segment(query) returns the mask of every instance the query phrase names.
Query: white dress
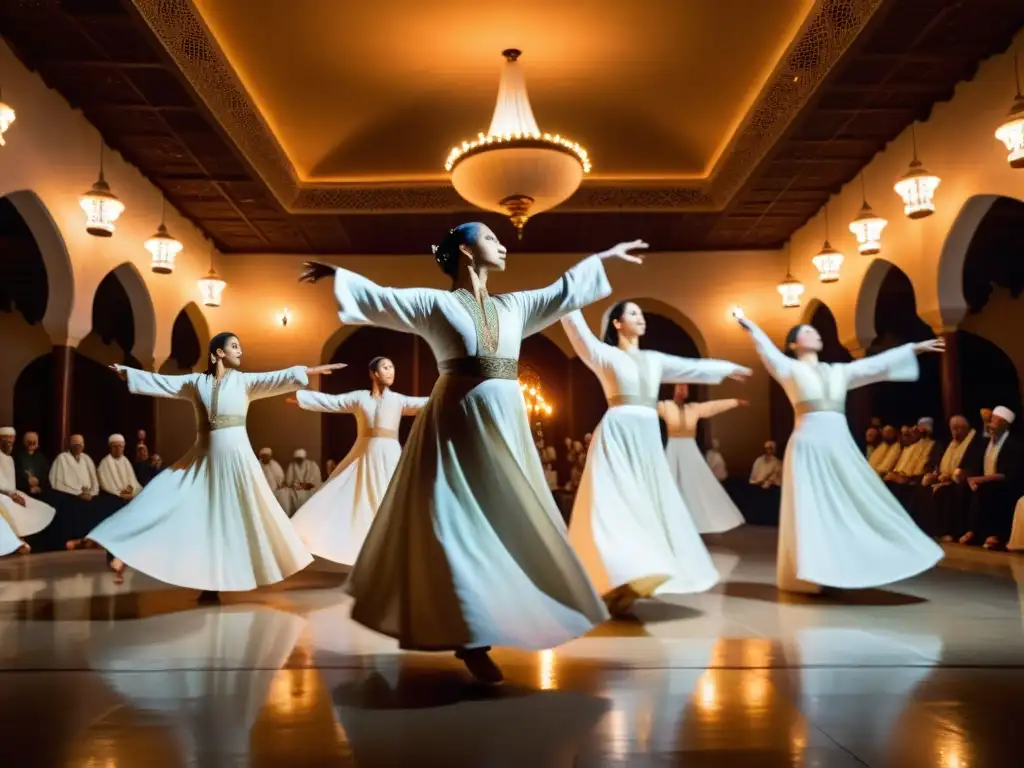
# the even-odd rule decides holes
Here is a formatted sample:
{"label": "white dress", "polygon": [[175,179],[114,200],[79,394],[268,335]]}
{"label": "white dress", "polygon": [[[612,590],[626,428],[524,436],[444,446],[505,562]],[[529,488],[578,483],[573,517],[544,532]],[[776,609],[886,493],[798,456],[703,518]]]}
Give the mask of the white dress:
{"label": "white dress", "polygon": [[309,565],[313,560],[273,494],[249,441],[244,422],[250,401],[292,392],[309,383],[303,365],[275,372],[247,373],[230,370],[220,379],[204,374],[166,375],[125,368],[131,393],[189,400],[193,403],[199,427],[195,444],[182,459],[153,478],[131,502],[95,528],[87,537],[133,568],[165,583],[202,590],[243,591],[278,582]]}
{"label": "white dress", "polygon": [[562,319],[563,325],[579,358],[598,376],[610,407],[594,431],[572,513],[569,538],[601,595],[628,585],[641,598],[657,593],[688,593],[708,590],[718,582],[719,576],[671,474],[662,448],[657,409],[657,393],[661,383],[715,384],[743,368],[727,361],[680,358],[649,350],[625,351],[597,340],[581,315],[578,311]]}
{"label": "white dress", "polygon": [[441,373],[427,404],[417,417],[393,478],[345,588],[355,599],[351,617],[365,626],[398,639],[404,649],[447,650],[496,644],[539,650],[552,647],[584,633],[609,616],[568,543],[564,523],[547,485],[528,422],[516,371],[521,341],[567,313],[611,293],[600,258],[585,259],[548,288],[484,298],[485,311],[468,291],[383,288],[345,269],[337,269],[334,287],[342,322],[417,333],[430,344]]}
{"label": "white dress", "polygon": [[9,554],[22,546],[21,538],[40,532],[49,526],[55,515],[55,508],[31,497],[28,493],[19,493],[16,488],[16,470],[13,458],[9,455],[0,452],[0,491],[16,493],[26,501],[24,506],[19,505],[6,495],[0,495],[0,555]]}
{"label": "white dress", "polygon": [[784,456],[777,571],[778,588],[789,591],[818,592],[821,585],[853,589],[875,587],[909,578],[935,565],[943,556],[943,550],[921,531],[871,468],[850,433],[844,410],[847,391],[881,381],[915,381],[920,373],[913,343],[877,355],[842,364],[809,364],[784,355],[764,332],[748,321],[755,346],[770,374],[780,383],[795,410],[795,426]]}
{"label": "white dress", "polygon": [[310,552],[317,556],[348,566],[355,562],[377,510],[382,502],[401,455],[398,431],[402,415],[416,415],[429,398],[409,397],[387,389],[377,398],[368,389],[334,395],[306,390],[296,393],[299,407],[310,411],[353,414],[357,422],[357,438],[350,451],[338,465],[327,482],[296,513],[292,521]]}
{"label": "white dress", "polygon": [[736,407],[740,404],[736,398],[698,403],[686,403],[681,407],[672,400],[658,403],[658,415],[667,423],[668,437],[665,453],[671,474],[678,487],[700,533],[704,534],[725,532],[744,524],[745,520],[725,490],[721,482],[716,478],[697,444],[696,437],[699,420],[712,417]]}

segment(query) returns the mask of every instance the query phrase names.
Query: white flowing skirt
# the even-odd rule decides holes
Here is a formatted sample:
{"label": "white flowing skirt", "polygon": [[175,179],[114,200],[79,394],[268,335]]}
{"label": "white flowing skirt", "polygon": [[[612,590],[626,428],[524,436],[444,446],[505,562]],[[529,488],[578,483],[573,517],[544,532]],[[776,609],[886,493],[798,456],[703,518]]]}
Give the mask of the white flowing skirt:
{"label": "white flowing skirt", "polygon": [[518,382],[499,378],[484,381],[441,375],[426,406],[417,417],[384,500],[379,509],[345,588],[355,599],[351,617],[368,628],[398,639],[403,649],[444,650],[491,645],[546,649],[578,637],[609,616],[569,545],[563,521],[548,487],[530,430]]}
{"label": "white flowing skirt", "polygon": [[669,437],[665,452],[670,471],[699,532],[703,534],[726,532],[744,524],[745,520],[720,482],[711,471],[694,438],[680,437]]}
{"label": "white flowing skirt", "polygon": [[273,494],[243,427],[233,427],[200,434],[195,445],[179,462],[156,476],[132,501],[94,529],[86,536],[131,567],[165,583],[195,589],[221,591],[245,591],[280,581],[308,566],[313,560]]}
{"label": "white flowing skirt", "polygon": [[35,534],[47,528],[53,520],[55,515],[55,508],[31,497],[27,494],[20,494],[25,501],[25,506],[21,506],[6,496],[0,496],[0,515],[20,538]]}
{"label": "white flowing skirt", "polygon": [[690,593],[708,590],[719,581],[719,575],[670,472],[661,444],[657,413],[652,408],[630,405],[610,408],[595,430],[573,509],[568,537],[600,594],[628,584],[641,596],[668,593]]}
{"label": "white flowing skirt", "polygon": [[4,556],[15,552],[23,546],[25,542],[21,540],[5,517],[0,514],[0,556]]}
{"label": "white flowing skirt", "polygon": [[820,585],[852,589],[875,587],[906,579],[933,567],[943,556],[943,550],[919,529],[868,463],[851,436],[844,414],[818,411],[799,418],[786,449],[781,503],[778,557],[778,587],[787,591],[818,592]]}
{"label": "white flowing skirt", "polygon": [[397,439],[381,437],[364,437],[357,440],[352,449],[325,484],[302,506],[291,520],[310,553],[328,560],[350,566],[355,562],[401,456],[401,446]]}

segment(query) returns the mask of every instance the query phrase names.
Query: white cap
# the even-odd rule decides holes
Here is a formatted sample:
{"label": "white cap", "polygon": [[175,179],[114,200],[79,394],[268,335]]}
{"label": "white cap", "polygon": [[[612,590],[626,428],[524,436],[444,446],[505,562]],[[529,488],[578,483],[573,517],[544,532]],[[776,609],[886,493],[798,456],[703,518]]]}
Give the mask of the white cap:
{"label": "white cap", "polygon": [[299,448],[294,451],[293,458],[299,459],[297,458],[305,459],[307,456],[305,449]]}
{"label": "white cap", "polygon": [[1007,407],[1000,405],[992,410],[992,415],[999,417],[1009,424],[1013,423],[1015,419],[1015,413]]}
{"label": "white cap", "polygon": [[5,426],[0,428],[0,437],[16,437],[16,431],[13,427]]}
{"label": "white cap", "polygon": [[926,426],[930,429],[934,429],[934,422],[933,418],[929,417],[923,417],[918,420],[917,424],[920,428],[920,426]]}
{"label": "white cap", "polygon": [[116,443],[125,444],[125,438],[120,434],[111,434],[108,438],[108,445]]}
{"label": "white cap", "polygon": [[268,447],[264,447],[259,450],[259,454],[260,456],[267,455],[272,455],[272,450]]}

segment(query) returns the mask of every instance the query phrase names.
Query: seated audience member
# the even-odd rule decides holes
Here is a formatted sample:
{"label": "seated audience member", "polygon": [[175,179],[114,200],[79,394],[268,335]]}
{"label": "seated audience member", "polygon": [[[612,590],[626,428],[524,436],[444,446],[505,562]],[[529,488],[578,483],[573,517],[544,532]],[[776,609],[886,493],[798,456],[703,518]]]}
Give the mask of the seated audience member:
{"label": "seated audience member", "polygon": [[884,476],[894,468],[902,452],[898,431],[892,425],[887,425],[881,430],[882,441],[870,457],[869,464],[879,475]]}
{"label": "seated audience member", "polygon": [[711,439],[711,448],[706,451],[705,458],[714,476],[721,482],[725,482],[728,478],[728,471],[726,461],[720,451],[720,442],[716,439]]}
{"label": "seated audience member", "polygon": [[57,519],[53,525],[58,525],[69,549],[75,549],[82,543],[82,539],[100,520],[95,501],[99,493],[99,484],[95,463],[84,451],[85,446],[83,435],[76,434],[69,437],[68,450],[58,455],[51,466],[49,480],[54,494]]}
{"label": "seated audience member", "polygon": [[12,426],[0,427],[0,514],[5,524],[22,543],[19,552],[27,552],[33,547],[26,537],[38,536],[49,527],[55,517],[55,509],[38,498],[18,490],[16,479],[17,471],[13,455],[16,438],[16,431]]}
{"label": "seated audience member", "polygon": [[933,419],[926,417],[919,420],[916,426],[910,429],[910,443],[905,445],[898,461],[892,472],[888,473],[884,479],[891,492],[895,495],[911,515],[915,516],[916,505],[918,498],[917,490],[925,476],[934,469],[938,461],[938,446],[933,436]]}
{"label": "seated audience member", "polygon": [[280,465],[273,457],[272,449],[268,447],[264,447],[259,450],[258,456],[262,470],[271,489],[275,494],[285,485],[285,475],[284,471]]}
{"label": "seated audience member", "polygon": [[306,451],[300,448],[293,453],[293,460],[288,466],[286,473],[284,486],[277,492],[278,499],[286,513],[290,516],[294,515],[303,504],[312,496],[322,483],[322,477],[319,465],[315,462],[308,459]]}
{"label": "seated audience member", "polygon": [[865,456],[869,461],[875,451],[881,444],[881,434],[879,429],[873,426],[867,429],[865,435]]}
{"label": "seated audience member", "polygon": [[157,453],[153,453],[150,457],[150,463],[152,474],[154,477],[165,469],[161,455]]}
{"label": "seated audience member", "polygon": [[883,428],[883,423],[881,418],[876,416],[872,416],[870,420],[870,427],[877,429],[880,433]]}
{"label": "seated audience member", "polygon": [[135,456],[132,466],[141,487],[143,487],[149,483],[153,475],[148,448],[145,443],[140,442],[136,445]]}
{"label": "seated audience member", "polygon": [[327,478],[331,478],[337,468],[337,461],[333,459],[328,459],[325,464],[325,475]]}
{"label": "seated audience member", "polygon": [[916,521],[926,533],[947,542],[953,541],[955,532],[954,510],[963,505],[970,488],[966,484],[967,478],[981,473],[986,440],[969,423],[965,416],[958,415],[951,418],[949,424],[951,440],[943,453],[936,469],[926,474],[921,481],[915,513]]}
{"label": "seated audience member", "polygon": [[1016,416],[1011,410],[1003,406],[994,407],[989,427],[990,437],[983,458],[982,474],[967,478],[967,483],[970,491],[968,507],[960,509],[961,514],[966,513],[965,533],[959,538],[962,544],[981,544],[986,548],[1001,548],[1009,538],[1014,508],[1021,494],[1021,476],[1024,469],[1024,447],[1010,428]]}
{"label": "seated audience member", "polygon": [[47,500],[49,493],[49,462],[39,449],[40,448],[38,432],[30,431],[24,435],[22,443],[22,450],[15,455],[16,481],[17,489],[33,498]]}
{"label": "seated audience member", "polygon": [[776,455],[776,443],[768,440],[764,445],[764,453],[754,461],[749,481],[750,484],[766,490],[775,487],[781,487],[783,463]]}
{"label": "seated audience member", "polygon": [[557,473],[550,462],[544,462],[544,473],[549,488],[553,491],[558,490],[558,477]]}
{"label": "seated audience member", "polygon": [[981,408],[979,412],[982,424],[982,434],[987,440],[990,436],[990,426],[993,413],[993,409],[989,408]]}
{"label": "seated audience member", "polygon": [[132,464],[124,454],[126,445],[125,438],[119,434],[111,434],[108,439],[109,454],[103,458],[97,468],[97,475],[101,492],[96,504],[103,520],[122,508],[136,496],[141,489],[141,485],[135,474]]}
{"label": "seated audience member", "polygon": [[781,499],[781,487],[783,475],[783,462],[777,457],[777,444],[773,441],[767,441],[764,445],[764,453],[754,461],[748,483],[744,486],[730,487],[727,483],[727,489],[748,522],[757,525],[777,525],[779,518],[779,507]]}

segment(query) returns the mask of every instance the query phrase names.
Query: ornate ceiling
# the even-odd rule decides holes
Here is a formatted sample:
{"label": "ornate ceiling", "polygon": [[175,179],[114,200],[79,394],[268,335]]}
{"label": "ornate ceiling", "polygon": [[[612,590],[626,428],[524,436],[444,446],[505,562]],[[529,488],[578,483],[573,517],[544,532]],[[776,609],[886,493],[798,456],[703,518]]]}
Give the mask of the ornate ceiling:
{"label": "ornate ceiling", "polygon": [[450,145],[487,127],[494,104],[502,47],[521,46],[531,99],[542,127],[570,135],[587,147],[596,164],[592,176],[562,208],[531,220],[518,251],[585,251],[622,238],[644,237],[665,251],[778,247],[911,120],[923,118],[988,56],[1004,50],[1024,21],[1024,4],[1017,0],[740,0],[652,0],[642,3],[596,0],[583,12],[570,0],[529,0],[506,6],[447,0],[440,5],[406,0],[340,4],[334,0],[245,0],[10,0],[0,4],[0,30],[17,55],[99,127],[108,143],[164,190],[170,201],[228,252],[335,253],[421,253],[444,230],[472,214],[511,238],[511,225],[490,214],[472,213],[439,172]]}

